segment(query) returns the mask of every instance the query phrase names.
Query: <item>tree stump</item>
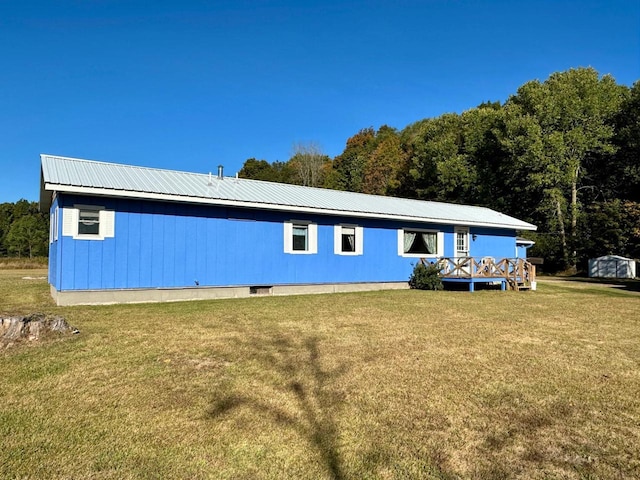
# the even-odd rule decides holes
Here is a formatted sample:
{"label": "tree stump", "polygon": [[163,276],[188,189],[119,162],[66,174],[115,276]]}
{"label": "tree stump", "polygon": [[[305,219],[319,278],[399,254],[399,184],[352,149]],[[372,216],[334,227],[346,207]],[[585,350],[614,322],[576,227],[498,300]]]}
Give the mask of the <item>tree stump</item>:
{"label": "tree stump", "polygon": [[52,334],[62,335],[79,333],[79,331],[69,325],[63,317],[47,315],[40,313],[36,313],[26,316],[18,316],[0,317],[0,345],[6,348],[12,345],[16,342],[24,340],[31,341],[36,341]]}

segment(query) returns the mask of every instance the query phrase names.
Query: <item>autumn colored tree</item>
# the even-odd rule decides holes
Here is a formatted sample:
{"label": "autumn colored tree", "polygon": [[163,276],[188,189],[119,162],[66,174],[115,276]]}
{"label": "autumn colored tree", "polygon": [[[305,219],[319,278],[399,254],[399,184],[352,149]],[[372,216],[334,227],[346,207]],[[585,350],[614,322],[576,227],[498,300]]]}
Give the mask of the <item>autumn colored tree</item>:
{"label": "autumn colored tree", "polygon": [[374,147],[367,158],[364,166],[362,188],[364,193],[383,195],[389,195],[394,193],[399,187],[399,180],[398,176],[403,162],[403,152],[401,148],[400,139],[399,135],[396,129],[389,127],[385,125],[379,128],[375,136]]}

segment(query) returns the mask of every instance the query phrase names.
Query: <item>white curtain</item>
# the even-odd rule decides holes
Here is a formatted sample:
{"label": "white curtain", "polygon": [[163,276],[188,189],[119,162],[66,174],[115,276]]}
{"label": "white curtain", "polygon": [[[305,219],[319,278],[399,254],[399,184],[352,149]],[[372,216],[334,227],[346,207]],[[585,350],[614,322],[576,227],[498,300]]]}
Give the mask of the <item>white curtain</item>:
{"label": "white curtain", "polygon": [[[343,225],[342,229],[343,245],[343,250],[350,252],[356,252],[355,241],[355,227],[344,227]],[[346,238],[346,243],[345,241]]]}
{"label": "white curtain", "polygon": [[355,234],[348,234],[347,237],[350,248],[350,251],[355,251]]}
{"label": "white curtain", "polygon": [[423,233],[422,235],[422,239],[427,250],[428,255],[429,254],[435,254],[437,246],[436,245],[436,234],[434,233]]}
{"label": "white curtain", "polygon": [[404,253],[408,253],[415,239],[417,234],[413,232],[406,232],[405,230],[404,235]]}

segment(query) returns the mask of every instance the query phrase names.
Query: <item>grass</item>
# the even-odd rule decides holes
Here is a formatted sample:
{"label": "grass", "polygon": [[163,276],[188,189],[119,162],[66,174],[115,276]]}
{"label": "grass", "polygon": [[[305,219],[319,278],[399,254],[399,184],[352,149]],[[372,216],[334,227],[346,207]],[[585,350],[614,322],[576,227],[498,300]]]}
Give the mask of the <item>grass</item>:
{"label": "grass", "polygon": [[18,269],[22,270],[27,269],[46,269],[47,267],[48,257],[35,257],[31,258],[25,257],[0,257],[0,269]]}
{"label": "grass", "polygon": [[61,313],[81,334],[39,345],[20,345],[0,353],[4,373],[0,391],[0,478],[104,479],[163,478],[296,478],[307,479],[476,478],[640,478],[640,294],[590,283],[540,281],[538,292],[448,292],[396,291],[136,305],[56,307],[49,301],[46,280],[34,278],[34,271],[0,271],[0,313]]}

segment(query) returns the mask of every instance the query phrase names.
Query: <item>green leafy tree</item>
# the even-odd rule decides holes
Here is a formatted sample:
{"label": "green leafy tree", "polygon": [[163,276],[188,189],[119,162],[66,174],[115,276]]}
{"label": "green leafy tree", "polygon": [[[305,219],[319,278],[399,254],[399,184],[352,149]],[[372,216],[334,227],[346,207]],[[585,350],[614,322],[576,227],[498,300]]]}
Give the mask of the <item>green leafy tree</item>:
{"label": "green leafy tree", "polygon": [[640,203],[615,199],[611,201],[593,203],[586,207],[584,212],[579,221],[579,232],[582,240],[578,253],[578,260],[585,267],[588,259],[610,254],[615,254],[637,258],[640,254]]}
{"label": "green leafy tree", "polygon": [[461,118],[463,137],[463,150],[466,162],[474,167],[475,175],[472,182],[467,189],[465,199],[467,203],[479,204],[495,208],[501,211],[507,210],[506,195],[509,191],[504,188],[504,179],[508,171],[510,163],[505,152],[500,143],[498,132],[503,123],[504,111],[499,102],[486,102],[475,108],[462,113]]}
{"label": "green leafy tree", "polygon": [[616,131],[613,141],[618,149],[614,159],[611,159],[605,167],[605,172],[609,172],[609,187],[613,190],[611,195],[620,198],[625,198],[636,202],[640,202],[640,81],[637,81],[630,90],[628,98],[624,101],[615,119],[614,124]]}
{"label": "green leafy tree", "polygon": [[[532,183],[531,188],[541,189],[545,200],[554,204],[562,245],[563,258],[569,268],[576,268],[577,225],[579,209],[578,193],[590,156],[600,153],[613,153],[616,148],[613,142],[614,130],[611,121],[624,98],[624,88],[616,84],[611,76],[600,77],[593,68],[581,68],[553,74],[543,83],[536,81],[525,83],[507,103],[513,114],[525,117],[522,121],[531,123],[530,128],[534,135],[530,142],[531,149],[523,152],[530,163],[530,172],[528,178]],[[565,231],[569,226],[569,236]]]}
{"label": "green leafy tree", "polygon": [[31,214],[26,214],[13,222],[6,239],[9,252],[14,254],[19,257],[28,255],[31,258],[38,255],[45,255],[47,251],[47,246],[48,232],[47,221],[43,215]]}
{"label": "green leafy tree", "polygon": [[375,148],[375,133],[374,129],[370,127],[362,130],[347,140],[345,150],[338,156],[334,159],[333,166],[334,174],[330,177],[330,181],[324,184],[330,188],[357,192],[363,192],[365,170],[368,160]]}
{"label": "green leafy tree", "polygon": [[20,218],[20,217],[32,214],[38,214],[38,206],[37,202],[30,202],[24,199],[21,199],[15,203],[13,207],[13,218],[16,219]]}
{"label": "green leafy tree", "polygon": [[437,118],[424,120],[413,125],[404,132],[404,143],[407,150],[408,176],[417,198],[431,200],[448,201],[462,203],[468,202],[473,199],[477,175],[476,167],[472,157],[466,154],[464,148],[464,133],[462,117],[456,114],[446,114]]}
{"label": "green leafy tree", "polygon": [[273,168],[271,164],[265,160],[258,160],[254,158],[251,158],[246,160],[237,175],[242,178],[271,181],[275,177]]}
{"label": "green leafy tree", "polygon": [[2,203],[0,206],[0,256],[6,256],[8,253],[8,249],[6,241],[6,238],[9,232],[13,219],[14,203]]}
{"label": "green leafy tree", "polygon": [[277,161],[270,163],[265,160],[258,160],[254,158],[247,159],[239,172],[239,177],[244,178],[267,181],[282,183],[296,183],[295,172],[288,163]]}

